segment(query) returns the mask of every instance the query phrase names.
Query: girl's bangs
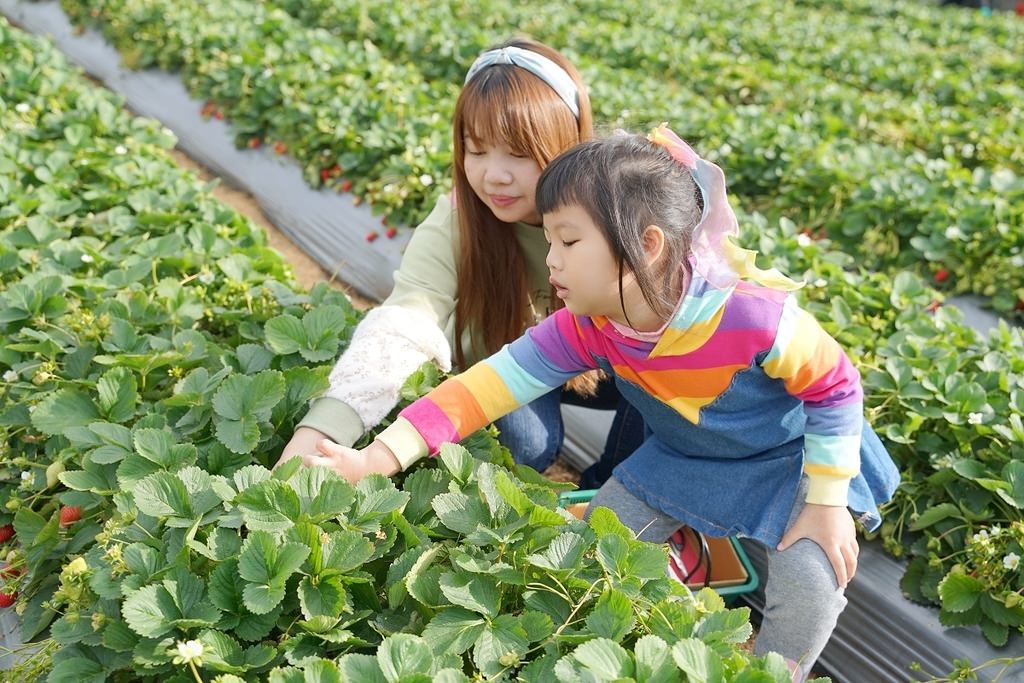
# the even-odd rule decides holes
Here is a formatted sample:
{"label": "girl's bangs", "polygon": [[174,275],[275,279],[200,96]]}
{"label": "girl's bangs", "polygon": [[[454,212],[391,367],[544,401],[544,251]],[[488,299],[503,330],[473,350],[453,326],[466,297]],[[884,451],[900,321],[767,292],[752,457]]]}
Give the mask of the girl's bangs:
{"label": "girl's bangs", "polygon": [[[557,151],[564,146],[562,139],[566,130],[575,132],[576,122],[571,112],[555,93],[544,83],[515,67],[498,67],[490,68],[465,88],[456,116],[462,128],[462,135],[477,144],[496,145],[507,145],[513,153],[531,157],[543,166],[550,161],[549,150],[553,147]],[[554,146],[552,143],[551,137],[559,138]]]}

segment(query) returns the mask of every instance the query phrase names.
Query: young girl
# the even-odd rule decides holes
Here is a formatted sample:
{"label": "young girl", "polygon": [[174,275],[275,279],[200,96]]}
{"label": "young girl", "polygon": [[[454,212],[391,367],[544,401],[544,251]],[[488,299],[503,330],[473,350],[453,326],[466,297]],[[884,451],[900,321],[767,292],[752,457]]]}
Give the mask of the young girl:
{"label": "young girl", "polygon": [[827,641],[845,604],[844,589],[856,570],[858,549],[851,509],[869,530],[880,524],[877,505],[889,498],[898,482],[896,468],[863,418],[860,377],[840,348],[786,290],[798,287],[776,271],[761,271],[753,265],[754,253],[739,249],[729,240],[737,231],[720,168],[700,158],[664,126],[647,138],[626,135],[581,144],[557,158],[539,178],[537,203],[549,242],[550,281],[566,306],[502,350],[403,410],[399,419],[362,452],[321,443],[321,456],[306,457],[307,464],[329,465],[354,481],[369,472],[394,472],[563,383],[569,377],[597,367],[614,376],[621,392],[641,412],[651,433],[638,450],[618,467],[590,505],[610,507],[643,539],[662,543],[683,523],[711,536],[744,535],[764,543],[770,555],[765,614],[755,650],[781,652],[804,677]]}
{"label": "young girl", "polygon": [[[301,453],[315,452],[315,443],[325,437],[349,447],[395,408],[403,382],[423,363],[432,360],[448,372],[453,364],[461,369],[494,352],[550,312],[553,298],[544,261],[547,248],[535,203],[536,182],[542,170],[557,154],[592,136],[592,117],[587,92],[575,68],[555,50],[530,40],[514,40],[480,55],[467,74],[465,86],[457,101],[454,122],[454,193],[441,197],[430,215],[415,231],[403,257],[392,294],[365,317],[331,373],[329,391],[312,405],[284,450],[282,460]],[[522,462],[543,471],[552,463],[564,437],[559,406],[563,395],[555,391],[498,420],[499,439]],[[601,382],[596,398],[565,391],[565,400],[618,410],[608,439],[609,457],[622,459],[638,446],[643,437],[643,422],[609,382]]]}

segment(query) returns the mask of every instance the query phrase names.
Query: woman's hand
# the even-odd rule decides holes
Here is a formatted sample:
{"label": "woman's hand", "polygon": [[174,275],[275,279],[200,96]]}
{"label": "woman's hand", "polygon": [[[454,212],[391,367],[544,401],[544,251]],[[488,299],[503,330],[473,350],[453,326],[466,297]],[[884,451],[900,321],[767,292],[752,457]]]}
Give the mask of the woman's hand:
{"label": "woman's hand", "polygon": [[282,453],[274,467],[276,467],[293,457],[317,452],[317,443],[322,440],[330,438],[325,434],[310,427],[299,427],[294,432],[292,437],[283,449]]}
{"label": "woman's hand", "polygon": [[823,549],[835,572],[838,584],[845,588],[856,572],[859,549],[857,541],[854,520],[845,506],[831,506],[807,503],[795,522],[782,538],[776,550],[783,551],[802,538],[806,538],[815,542]]}
{"label": "woman's hand", "polygon": [[306,453],[302,455],[304,465],[329,467],[353,484],[370,474],[379,473],[389,476],[401,471],[401,466],[392,451],[381,442],[376,440],[361,450],[345,447],[326,439],[322,439],[317,442],[316,447],[320,454]]}

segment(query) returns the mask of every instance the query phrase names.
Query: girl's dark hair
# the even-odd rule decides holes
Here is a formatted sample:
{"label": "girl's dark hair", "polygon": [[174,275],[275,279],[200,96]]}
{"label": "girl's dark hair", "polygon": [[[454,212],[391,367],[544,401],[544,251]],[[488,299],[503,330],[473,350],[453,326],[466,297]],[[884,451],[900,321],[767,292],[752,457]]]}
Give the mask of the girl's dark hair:
{"label": "girl's dark hair", "polygon": [[[665,149],[639,135],[618,134],[611,137],[584,142],[559,155],[542,172],[537,185],[537,210],[543,215],[570,205],[580,205],[603,233],[618,264],[620,303],[623,303],[622,276],[627,271],[633,274],[646,303],[660,315],[670,315],[677,303],[672,294],[672,286],[680,264],[690,273],[689,255],[693,234],[702,214],[703,202],[691,172],[672,158]],[[644,230],[651,225],[659,226],[665,234],[665,250],[659,262],[648,268],[643,248]]]}

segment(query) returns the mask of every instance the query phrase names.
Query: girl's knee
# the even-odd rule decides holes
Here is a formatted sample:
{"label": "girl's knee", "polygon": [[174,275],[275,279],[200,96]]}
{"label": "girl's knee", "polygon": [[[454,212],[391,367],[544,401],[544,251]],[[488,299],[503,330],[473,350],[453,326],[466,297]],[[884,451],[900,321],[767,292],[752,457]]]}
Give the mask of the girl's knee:
{"label": "girl's knee", "polygon": [[809,600],[824,600],[845,606],[846,601],[843,588],[839,585],[835,571],[823,549],[814,541],[807,539],[801,539],[783,551],[769,551],[769,582],[776,589],[787,586],[789,592],[802,593]]}

